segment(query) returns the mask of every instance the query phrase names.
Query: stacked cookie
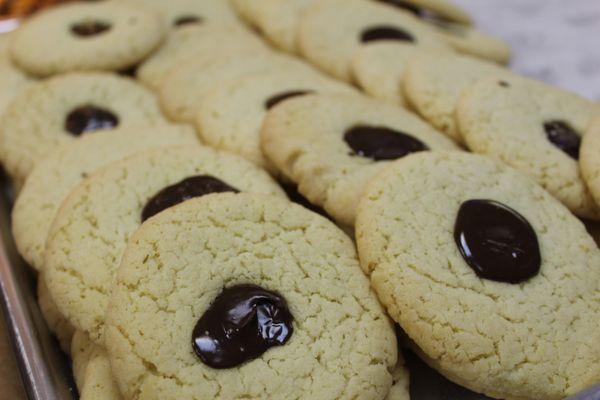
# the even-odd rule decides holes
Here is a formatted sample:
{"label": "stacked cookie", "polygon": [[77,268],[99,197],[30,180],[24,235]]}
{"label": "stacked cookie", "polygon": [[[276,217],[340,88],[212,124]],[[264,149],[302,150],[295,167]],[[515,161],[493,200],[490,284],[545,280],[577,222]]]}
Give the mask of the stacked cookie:
{"label": "stacked cookie", "polygon": [[18,193],[12,213],[14,239],[21,255],[39,274],[39,306],[64,351],[70,354],[81,399],[410,399],[409,374],[399,347],[407,347],[441,375],[475,392],[504,399],[561,399],[600,381],[600,250],[579,218],[585,218],[591,233],[600,217],[599,123],[591,123],[600,106],[582,98],[511,73],[502,64],[508,62],[508,46],[474,29],[467,14],[444,0],[377,1],[369,0],[231,0],[117,0],[63,5],[35,15],[0,43],[7,75],[0,84],[9,88],[0,126],[0,158]]}

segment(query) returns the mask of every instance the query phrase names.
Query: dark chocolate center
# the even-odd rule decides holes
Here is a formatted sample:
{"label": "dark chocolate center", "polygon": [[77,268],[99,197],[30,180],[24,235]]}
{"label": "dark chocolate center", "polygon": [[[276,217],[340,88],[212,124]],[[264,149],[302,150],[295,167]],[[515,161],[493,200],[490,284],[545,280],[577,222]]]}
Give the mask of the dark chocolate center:
{"label": "dark chocolate center", "polygon": [[423,142],[405,133],[385,127],[361,125],[358,125],[348,130],[344,135],[344,139],[348,145],[353,151],[353,153],[362,157],[373,159],[377,161],[382,160],[394,160],[415,152],[425,151],[429,149]]}
{"label": "dark chocolate center", "polygon": [[383,40],[394,40],[412,42],[416,42],[414,36],[404,30],[397,27],[389,26],[377,26],[363,30],[361,36],[361,42],[367,42]]}
{"label": "dark chocolate center", "polygon": [[483,278],[501,282],[518,283],[528,280],[539,273],[541,262],[541,256],[537,236],[533,228],[527,220],[516,211],[501,203],[491,200],[470,200],[463,203],[460,208],[455,222],[454,233],[455,241],[464,259],[477,275]]}
{"label": "dark chocolate center", "polygon": [[74,135],[79,135],[85,132],[95,131],[105,129],[110,129],[116,127],[119,123],[118,117],[110,111],[93,105],[85,105],[72,110],[67,116],[65,120],[65,129]]}
{"label": "dark chocolate center", "polygon": [[205,175],[200,175],[187,178],[176,184],[166,187],[153,196],[147,203],[142,212],[142,222],[164,210],[190,199],[213,193],[233,192],[238,194],[239,190],[214,177]]}
{"label": "dark chocolate center", "polygon": [[291,90],[293,91],[288,91],[274,95],[265,101],[264,105],[265,109],[269,110],[276,105],[285,100],[295,97],[301,96],[307,94],[314,93],[313,91],[307,90]]}
{"label": "dark chocolate center", "polygon": [[179,17],[174,21],[174,25],[176,26],[180,26],[194,24],[199,24],[203,22],[203,20],[201,17],[193,15],[184,15]]}
{"label": "dark chocolate center", "polygon": [[98,35],[108,31],[112,27],[109,23],[97,20],[87,20],[71,25],[71,32],[76,35],[80,37],[89,37]]}
{"label": "dark chocolate center", "polygon": [[210,367],[219,369],[235,367],[259,357],[272,347],[285,345],[293,333],[293,317],[284,298],[277,293],[267,290],[255,285],[243,284],[224,289],[217,297],[195,326],[192,337],[192,346],[195,352],[202,362]]}
{"label": "dark chocolate center", "polygon": [[551,143],[574,159],[578,160],[579,156],[581,141],[581,136],[577,134],[570,124],[564,121],[558,120],[544,122],[544,128],[548,139]]}

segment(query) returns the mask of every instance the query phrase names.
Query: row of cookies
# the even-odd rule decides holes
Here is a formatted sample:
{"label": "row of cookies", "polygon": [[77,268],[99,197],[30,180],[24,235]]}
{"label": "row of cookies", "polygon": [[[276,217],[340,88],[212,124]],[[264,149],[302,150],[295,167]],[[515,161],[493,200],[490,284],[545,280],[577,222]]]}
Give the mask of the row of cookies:
{"label": "row of cookies", "polygon": [[[23,171],[23,184],[13,213],[14,231],[20,251],[32,265],[43,270],[39,286],[40,302],[50,325],[65,342],[75,332],[71,347],[77,380],[83,398],[95,398],[98,394],[110,399],[117,395],[111,372],[107,374],[108,358],[104,345],[93,347],[89,338],[99,340],[93,333],[100,332],[108,295],[116,266],[104,268],[92,261],[109,261],[105,252],[114,246],[103,234],[116,234],[120,240],[128,236],[114,231],[116,225],[109,218],[106,225],[99,221],[109,212],[91,218],[65,217],[66,224],[75,230],[76,240],[53,239],[54,228],[63,233],[67,227],[56,228],[64,210],[68,215],[82,203],[78,200],[60,207],[62,200],[77,197],[77,188],[85,184],[80,182],[90,175],[88,188],[100,188],[93,171],[116,160],[144,149],[171,144],[186,144],[185,148],[160,149],[122,162],[137,169],[138,176],[126,167],[104,179],[108,183],[118,183],[123,173],[135,181],[130,187],[151,191],[143,182],[150,176],[157,179],[161,173],[189,176],[189,169],[204,164],[210,171],[210,177],[203,175],[181,181],[182,186],[211,191],[230,190],[247,189],[253,179],[266,182],[267,176],[241,159],[194,148],[195,139],[186,128],[167,125],[160,115],[150,94],[127,79],[103,73],[83,72],[59,75],[39,83],[17,100],[5,117],[5,122],[17,121],[5,131],[5,143],[14,138],[23,140],[6,152],[18,164],[37,151],[49,156],[30,157],[31,162],[23,169],[7,167],[17,177],[16,171]],[[375,360],[377,381],[367,390],[362,389],[359,381],[367,379],[367,368],[359,372],[355,387],[361,396],[380,397],[389,390],[396,349],[394,336],[372,293],[367,293],[365,302],[374,314],[378,339],[372,343],[373,350],[365,353],[369,357],[377,351],[383,351],[385,361]],[[355,296],[365,298],[366,281],[358,272],[356,257],[345,235],[326,222],[326,230],[338,240],[343,237],[346,256],[354,257],[355,272],[349,275],[352,281],[362,280],[362,287]],[[328,382],[335,383],[334,392],[326,395],[333,398],[345,385],[338,379],[346,374],[343,368],[331,374],[314,373],[322,378],[319,387]],[[90,222],[92,230],[105,226],[88,239],[101,239],[89,248],[83,239],[80,223]],[[60,254],[64,250],[80,261],[72,268],[56,254],[57,263],[50,242],[56,242]],[[344,325],[362,341],[361,334],[374,338],[367,330],[373,327],[369,323],[357,330],[351,320]],[[103,203],[119,204],[120,193],[109,190],[103,200],[96,194],[91,196]],[[149,215],[145,208],[131,214],[136,226]],[[113,131],[89,136],[73,137],[91,130],[117,128]],[[53,129],[12,129],[26,124],[22,121],[32,121],[33,126],[45,126]],[[284,196],[276,183],[264,184],[273,195]],[[36,104],[25,117],[17,113],[26,104]],[[162,204],[160,193],[156,193],[157,212],[171,203]],[[305,78],[315,87],[328,83],[325,79],[318,80]],[[345,365],[350,366],[350,357],[359,353],[349,351]],[[235,186],[228,186],[214,176],[219,176]],[[70,245],[77,249],[77,255],[65,247]],[[406,383],[406,374],[400,371],[399,376]],[[51,228],[54,213],[59,215]],[[365,367],[374,363],[365,358]],[[105,172],[118,167],[108,165]],[[83,355],[82,347],[91,351]],[[323,343],[332,339],[324,336]],[[139,199],[132,206],[140,206]],[[159,174],[152,173],[151,165]],[[91,198],[86,194],[80,200]],[[325,309],[335,306],[335,301]],[[351,91],[344,87],[339,91]]]}
{"label": "row of cookies", "polygon": [[[433,126],[470,150],[502,161],[532,176],[579,217],[598,220],[600,211],[589,190],[598,192],[597,184],[590,183],[590,190],[585,184],[578,164],[580,143],[594,116],[600,113],[600,106],[570,93],[520,78],[505,68],[488,60],[474,57],[477,53],[458,55],[427,24],[429,20],[419,20],[408,14],[414,3],[390,1],[388,5],[370,1],[337,2],[326,0],[292,2],[274,1],[263,3],[234,2],[249,22],[257,25],[269,39],[273,39],[268,21],[261,23],[261,14],[270,15],[270,8],[285,9],[287,14],[293,14],[297,23],[288,26],[303,56],[312,63],[337,78],[353,81],[370,95],[412,109]],[[441,10],[435,7],[426,14],[439,14],[441,19],[452,19],[451,6],[446,4]],[[594,156],[584,156],[581,161],[583,170],[593,161],[587,161]],[[590,171],[585,174],[590,182],[594,179]],[[455,18],[454,24],[467,21]],[[491,42],[481,47],[492,48]],[[428,1],[419,6],[427,8]],[[587,154],[595,154],[593,149]]]}

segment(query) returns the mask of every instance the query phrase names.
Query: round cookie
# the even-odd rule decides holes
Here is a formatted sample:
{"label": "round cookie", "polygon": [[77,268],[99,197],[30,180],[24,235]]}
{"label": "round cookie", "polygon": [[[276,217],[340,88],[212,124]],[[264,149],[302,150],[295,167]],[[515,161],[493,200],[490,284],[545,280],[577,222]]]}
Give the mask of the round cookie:
{"label": "round cookie", "polygon": [[501,79],[485,79],[468,89],[463,96],[458,106],[457,117],[461,133],[468,147],[474,152],[484,154],[510,165],[533,178],[577,215],[584,218],[600,220],[600,208],[595,203],[582,178],[578,161],[581,137],[590,124],[595,114],[600,113],[600,106],[575,94],[531,80],[519,77],[506,77]]}
{"label": "round cookie", "polygon": [[173,68],[178,66],[185,60],[200,56],[211,56],[215,57],[227,54],[240,54],[246,56],[269,51],[266,45],[258,38],[239,24],[205,23],[207,24],[184,26],[170,33],[166,42],[160,49],[139,66],[136,74],[141,83],[156,91],[166,74]]}
{"label": "round cookie", "polygon": [[226,24],[239,22],[235,13],[227,1],[220,0],[167,0],[122,0],[122,1],[139,6],[149,8],[161,15],[167,24],[173,29],[183,26],[194,25],[198,25],[208,23],[219,23]]}
{"label": "round cookie", "polygon": [[428,150],[457,149],[453,142],[429,126],[407,110],[361,96],[331,94],[327,95],[309,95],[290,99],[272,109],[268,114],[263,126],[261,141],[264,154],[282,174],[298,185],[298,191],[312,203],[321,206],[337,221],[346,226],[353,226],[357,203],[368,182],[392,160],[402,157],[413,152]]}
{"label": "round cookie", "polygon": [[274,174],[276,172],[263,155],[260,145],[260,131],[265,117],[268,111],[277,104],[289,98],[309,93],[342,93],[351,94],[356,92],[351,88],[337,81],[311,74],[290,72],[266,72],[261,74],[251,75],[225,82],[214,87],[203,99],[198,108],[196,119],[196,127],[202,138],[206,143],[214,147],[237,154],[268,170]]}
{"label": "round cookie", "polygon": [[106,2],[80,2],[56,6],[45,10],[26,20],[11,38],[11,50],[14,61],[27,72],[39,76],[45,76],[72,71],[93,70],[121,71],[133,67],[153,51],[162,42],[165,32],[163,21],[159,15],[142,8],[120,2],[108,1]]}
{"label": "round cookie", "polygon": [[320,74],[310,66],[294,58],[272,53],[265,53],[255,55],[248,59],[247,54],[241,55],[237,54],[218,57],[211,55],[207,57],[198,57],[190,60],[171,70],[161,83],[159,90],[159,99],[162,109],[169,118],[174,121],[189,123],[194,123],[203,99],[212,88],[230,80],[256,73],[268,72],[279,73],[302,74],[321,78]]}
{"label": "round cookie", "polygon": [[386,101],[393,104],[404,106],[406,103],[402,90],[402,80],[406,66],[411,59],[419,52],[424,51],[420,47],[409,44],[404,44],[389,42],[381,42],[362,47],[355,52],[352,62],[352,72],[358,85],[369,95],[375,98]]}
{"label": "round cookie", "polygon": [[92,342],[84,332],[77,331],[74,336],[72,341],[73,359],[73,368],[76,382],[81,400],[120,400],[123,398],[120,393],[116,382],[113,377],[109,359],[106,350]]}
{"label": "round cookie", "polygon": [[55,336],[59,344],[62,351],[66,354],[70,354],[71,343],[75,330],[66,318],[60,313],[55,304],[43,279],[43,278],[38,279],[37,290],[38,304],[42,315],[49,329]]}
{"label": "round cookie", "polygon": [[49,289],[59,309],[77,329],[84,331],[97,343],[101,343],[104,324],[104,315],[119,262],[130,235],[147,219],[155,213],[184,199],[216,191],[237,190],[285,196],[282,190],[265,172],[239,157],[216,151],[206,147],[188,145],[150,150],[114,163],[95,173],[76,187],[62,205],[55,219],[48,237],[44,259],[44,274]]}
{"label": "round cookie", "polygon": [[533,181],[508,167],[482,156],[457,152],[430,152],[410,156],[392,165],[371,182],[359,206],[356,228],[357,243],[363,269],[370,274],[372,285],[391,316],[420,348],[419,352],[426,362],[457,383],[496,398],[560,400],[600,380],[600,333],[598,329],[600,281],[600,252],[582,224],[563,206]]}
{"label": "round cookie", "polygon": [[[396,362],[397,353],[394,332],[358,264],[353,242],[330,221],[297,205],[275,197],[247,194],[220,194],[192,200],[171,209],[144,224],[135,234],[125,252],[107,315],[106,343],[112,365],[125,398],[130,398],[134,393],[145,399],[184,398],[263,399],[385,399],[392,382],[391,371]],[[218,327],[230,306],[218,306],[235,297],[244,302],[253,293],[266,297],[264,304],[272,309],[273,319],[286,337],[269,346],[252,340],[253,332],[263,326],[259,319],[248,319],[243,331],[235,325],[231,346],[243,346],[248,356],[236,356],[227,339],[220,341]],[[210,351],[202,345],[203,337],[217,339],[222,361],[213,358]],[[151,373],[147,366],[155,366],[156,373]]]}
{"label": "round cookie", "polygon": [[435,21],[452,22],[463,25],[469,25],[472,23],[471,18],[468,13],[454,4],[447,0],[376,0],[376,1],[400,8],[401,10],[409,11],[426,20]]}
{"label": "round cookie", "polygon": [[299,48],[298,37],[300,22],[304,13],[317,0],[263,0],[256,3],[257,24],[262,34],[277,48],[290,53],[299,53]]}
{"label": "round cookie", "polygon": [[60,146],[38,163],[29,176],[21,190],[12,210],[12,230],[17,249],[24,259],[34,268],[40,270],[43,266],[44,247],[52,221],[62,202],[76,185],[99,168],[141,151],[157,147],[172,145],[193,145],[199,143],[192,128],[173,125],[158,125],[153,127],[129,128],[122,128],[81,137],[76,140]]}
{"label": "round cookie", "polygon": [[441,41],[435,31],[408,13],[391,11],[389,6],[369,1],[359,0],[322,0],[314,4],[307,10],[302,19],[300,29],[300,45],[302,54],[312,63],[335,77],[347,81],[352,81],[351,68],[351,63],[354,53],[363,45],[383,40],[393,40],[403,43],[413,43],[420,46],[439,48],[447,48],[446,44]]}
{"label": "round cookie", "polygon": [[583,137],[580,152],[580,166],[583,177],[597,205],[600,206],[600,109],[597,116],[594,120]]}
{"label": "round cookie", "polygon": [[0,126],[0,157],[8,173],[16,182],[21,184],[33,168],[34,164],[60,144],[73,140],[82,133],[117,127],[150,126],[165,121],[158,107],[155,97],[148,91],[130,79],[105,73],[90,73],[65,74],[33,85],[14,100],[3,115]]}
{"label": "round cookie", "polygon": [[405,97],[411,108],[418,112],[423,118],[457,142],[463,143],[456,121],[456,109],[462,93],[479,80],[488,77],[507,77],[513,75],[510,71],[497,65],[469,56],[449,53],[444,54],[429,52],[421,52],[413,57],[406,66],[403,77],[403,89]]}
{"label": "round cookie", "polygon": [[0,116],[15,97],[28,87],[34,80],[16,67],[11,61],[8,49],[8,43],[11,35],[4,34],[0,36]]}

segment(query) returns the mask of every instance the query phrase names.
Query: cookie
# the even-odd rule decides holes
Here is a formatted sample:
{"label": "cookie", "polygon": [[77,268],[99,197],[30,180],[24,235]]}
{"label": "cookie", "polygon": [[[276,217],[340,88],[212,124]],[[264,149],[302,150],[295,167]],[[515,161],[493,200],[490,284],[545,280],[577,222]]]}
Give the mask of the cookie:
{"label": "cookie", "polygon": [[17,249],[24,259],[34,268],[40,270],[43,266],[44,247],[52,221],[62,202],[76,185],[97,169],[138,152],[152,148],[170,145],[193,145],[198,143],[192,128],[172,125],[136,128],[123,128],[84,136],[59,147],[38,163],[29,176],[18,196],[12,211],[12,230]]}
{"label": "cookie", "polygon": [[79,331],[75,333],[72,344],[73,352],[73,368],[76,382],[79,392],[81,400],[121,400],[122,398],[115,380],[113,377],[108,355],[105,349],[97,345],[90,340],[85,333]]}
{"label": "cookie", "polygon": [[254,27],[256,26],[257,18],[257,6],[259,2],[251,0],[229,0],[229,2],[234,9],[243,20],[251,26]]}
{"label": "cookie", "polygon": [[390,11],[389,6],[370,1],[358,0],[325,0],[314,3],[305,13],[300,26],[300,42],[301,52],[309,61],[330,74],[345,81],[352,81],[351,62],[354,54],[361,46],[383,40],[388,41],[392,40],[401,43],[411,43],[425,47],[448,48],[432,29],[408,13],[400,11]]}
{"label": "cookie", "polygon": [[15,97],[28,87],[28,86],[35,81],[15,66],[11,61],[8,49],[8,44],[10,35],[4,34],[0,36],[0,116]]}
{"label": "cookie", "polygon": [[414,152],[443,149],[456,149],[454,143],[406,110],[361,96],[325,94],[321,95],[308,95],[290,99],[271,109],[263,125],[261,141],[264,154],[283,175],[298,184],[298,190],[311,202],[322,207],[337,221],[346,226],[353,226],[357,203],[369,180],[393,160]]}
{"label": "cookie", "polygon": [[149,126],[165,121],[159,110],[155,97],[145,89],[129,79],[105,73],[90,73],[65,74],[33,85],[14,100],[3,115],[0,126],[0,157],[9,175],[18,183],[22,183],[33,168],[34,164],[60,144],[71,141],[83,133],[118,127],[140,126]]}
{"label": "cookie", "polygon": [[409,389],[410,381],[410,375],[408,370],[404,364],[404,360],[399,357],[399,362],[392,371],[392,375],[393,381],[392,386],[385,400],[410,400],[410,393]]}
{"label": "cookie", "polygon": [[450,45],[459,52],[496,62],[502,64],[508,64],[511,56],[511,50],[508,44],[502,40],[488,35],[471,27],[453,23],[441,22],[432,22],[433,26],[437,29],[441,39]]}
{"label": "cookie", "polygon": [[62,351],[66,354],[70,354],[71,341],[73,337],[75,330],[65,317],[58,310],[53,300],[43,279],[38,279],[37,291],[38,303],[40,310],[48,328],[55,336]]}
{"label": "cookie", "polygon": [[176,29],[183,26],[194,25],[199,25],[207,23],[220,23],[224,24],[235,23],[238,21],[234,11],[227,1],[219,0],[204,0],[200,1],[194,0],[171,0],[167,1],[161,0],[124,0],[125,2],[136,5],[149,8],[161,15],[169,27]]}
{"label": "cookie", "polygon": [[298,33],[301,19],[304,13],[316,0],[263,0],[255,4],[256,12],[256,23],[264,37],[276,47],[281,50],[291,53],[299,53]]}
{"label": "cookie", "polygon": [[156,91],[165,75],[173,68],[178,66],[183,61],[201,55],[211,55],[215,57],[220,55],[233,53],[247,55],[269,51],[262,41],[239,24],[205,23],[207,24],[184,26],[169,34],[166,44],[139,66],[136,76],[144,85]]}
{"label": "cookie", "polygon": [[[600,117],[597,117],[592,123],[586,133],[583,137],[580,149],[580,166],[583,177],[597,205],[600,206]],[[600,109],[597,114],[600,116]]]}
{"label": "cookie", "polygon": [[474,57],[449,53],[443,54],[428,52],[422,52],[412,58],[405,67],[403,78],[403,91],[408,104],[431,124],[457,142],[462,143],[463,141],[456,123],[455,115],[457,105],[463,92],[479,80],[488,77],[502,77],[511,75],[510,71],[495,64],[483,61]]}
{"label": "cookie", "polygon": [[236,54],[217,57],[210,55],[206,57],[198,57],[190,60],[173,69],[163,80],[159,88],[159,100],[164,113],[173,121],[189,123],[194,123],[202,101],[208,92],[213,88],[224,82],[255,73],[268,72],[291,73],[320,76],[312,67],[294,58],[272,53],[262,53],[249,58],[245,55]]}
{"label": "cookie", "polygon": [[419,347],[418,352],[426,362],[457,383],[496,398],[517,399],[562,399],[600,381],[600,345],[599,316],[600,252],[582,224],[567,209],[533,181],[512,169],[485,157],[462,152],[428,152],[409,156],[393,164],[372,181],[360,203],[356,226],[356,239],[363,269],[370,274],[372,285],[390,315]]}
{"label": "cookie", "polygon": [[407,64],[416,54],[423,50],[420,47],[409,44],[404,44],[389,42],[381,42],[362,47],[355,52],[352,62],[352,72],[356,82],[360,88],[372,97],[402,106],[407,105],[402,91],[402,78]]}
{"label": "cookie", "polygon": [[[352,241],[330,221],[286,200],[254,194],[218,194],[188,201],[150,220],[135,233],[124,255],[107,314],[106,342],[114,372],[125,398],[137,395],[145,399],[186,398],[260,399],[385,399],[392,382],[391,371],[396,362],[397,351],[393,329],[360,269]],[[235,306],[241,322],[232,322],[226,315]],[[229,334],[219,327],[232,326]],[[258,330],[269,333],[261,337]]]}
{"label": "cookie", "polygon": [[246,191],[286,196],[277,184],[263,171],[241,158],[216,151],[206,147],[188,145],[150,150],[115,163],[97,172],[76,187],[62,205],[55,219],[48,237],[44,259],[44,273],[48,287],[60,310],[76,328],[85,332],[97,343],[102,343],[102,334],[105,311],[120,258],[129,237],[144,221],[165,208],[192,197],[214,192],[229,191]]}
{"label": "cookie", "polygon": [[600,246],[600,222],[586,220],[584,222],[589,234],[593,237],[596,242],[597,245]]}
{"label": "cookie", "polygon": [[468,13],[456,5],[446,0],[377,0],[375,1],[397,7],[402,10],[408,11],[425,20],[429,21],[452,22],[466,26],[471,25],[472,21]]}
{"label": "cookie", "polygon": [[483,154],[508,164],[533,178],[577,215],[584,218],[600,219],[600,209],[595,203],[582,178],[578,161],[579,157],[581,137],[590,124],[594,115],[600,112],[600,108],[597,104],[582,98],[575,94],[535,81],[518,77],[511,78],[507,77],[500,79],[485,79],[467,90],[459,103],[457,115],[461,133],[468,147],[474,152]]}
{"label": "cookie", "polygon": [[137,64],[154,50],[163,40],[165,33],[164,24],[159,15],[142,8],[120,2],[82,2],[60,5],[45,10],[26,20],[13,35],[11,43],[11,50],[14,61],[23,69],[36,76],[45,76],[72,71],[107,70],[114,71],[125,70]]}
{"label": "cookie", "polygon": [[351,94],[356,92],[351,88],[337,81],[308,74],[289,71],[290,72],[267,72],[228,81],[217,85],[203,97],[196,114],[196,127],[202,138],[206,143],[216,148],[237,154],[268,170],[274,174],[275,170],[267,161],[263,155],[260,145],[260,132],[263,121],[269,109],[290,98],[310,93],[344,93]]}

